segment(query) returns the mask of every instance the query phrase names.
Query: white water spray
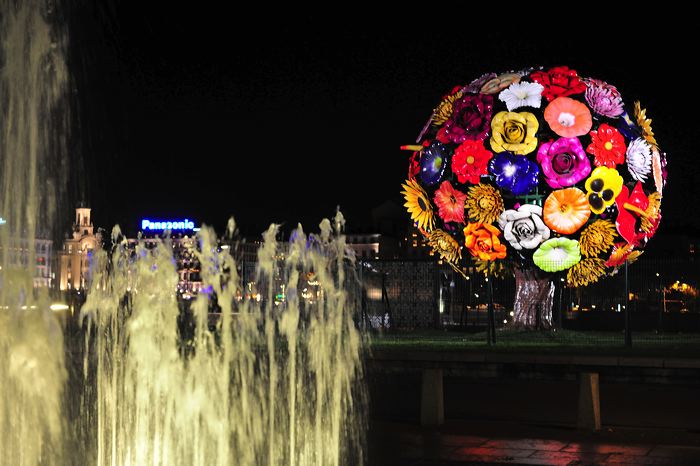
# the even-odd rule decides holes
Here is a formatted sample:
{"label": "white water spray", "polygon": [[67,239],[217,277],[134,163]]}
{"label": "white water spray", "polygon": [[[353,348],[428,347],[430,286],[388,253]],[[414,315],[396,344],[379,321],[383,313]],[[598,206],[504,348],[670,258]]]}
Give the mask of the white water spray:
{"label": "white water spray", "polygon": [[[181,312],[174,291],[178,279],[167,240],[151,250],[141,243],[132,251],[125,241],[119,242],[111,255],[99,254],[100,265],[82,313],[95,325],[86,362],[86,379],[94,378],[97,387],[95,465],[266,465],[320,465],[361,464],[364,429],[361,380],[361,339],[353,321],[354,303],[347,289],[345,239],[327,220],[322,223],[320,235],[307,237],[299,227],[289,245],[276,243],[277,227],[271,226],[258,253],[258,289],[264,289],[262,302],[242,298],[236,264],[228,249],[219,250],[213,232],[205,227],[199,234],[203,286],[213,294],[200,294],[192,306],[195,328],[192,338],[184,348],[178,344],[178,317]],[[220,318],[214,330],[207,325],[214,298]],[[279,289],[285,289],[285,299],[274,299]],[[343,219],[339,214],[335,222],[339,229]]]}
{"label": "white water spray", "polygon": [[65,103],[67,76],[63,55],[64,40],[59,28],[52,27],[48,20],[54,12],[45,3],[34,0],[0,0],[0,216],[7,221],[0,226],[0,464],[18,466],[61,465],[63,425],[62,396],[66,376],[61,328],[49,309],[48,290],[35,287],[35,240],[39,233],[48,238],[60,195],[57,180],[65,164],[60,158],[66,131]]}

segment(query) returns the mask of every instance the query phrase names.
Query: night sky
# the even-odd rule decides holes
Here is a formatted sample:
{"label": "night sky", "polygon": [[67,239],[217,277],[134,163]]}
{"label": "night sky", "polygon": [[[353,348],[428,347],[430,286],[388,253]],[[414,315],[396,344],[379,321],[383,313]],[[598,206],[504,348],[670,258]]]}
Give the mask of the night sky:
{"label": "night sky", "polygon": [[300,220],[309,231],[340,205],[351,229],[367,223],[369,210],[389,199],[401,204],[400,185],[406,176],[408,152],[399,151],[399,145],[412,143],[434,107],[448,90],[490,71],[499,72],[537,65],[567,64],[584,75],[604,79],[619,88],[626,103],[641,100],[652,120],[657,139],[669,158],[669,185],[662,205],[664,230],[698,229],[699,173],[696,153],[697,121],[692,85],[692,79],[669,51],[692,45],[690,29],[661,36],[637,27],[612,33],[605,24],[594,30],[573,27],[576,33],[555,33],[552,28],[500,29],[466,22],[460,26],[414,18],[368,18],[360,14],[337,16],[298,12],[272,20],[265,12],[246,16],[233,10],[201,9],[156,5],[152,2],[84,2],[70,11],[70,67],[74,74],[74,151],[82,160],[71,181],[73,196],[91,206],[96,224],[107,228],[118,222],[133,232],[140,217],[186,217],[221,228],[232,214],[245,235],[256,236],[272,221],[293,227]]}

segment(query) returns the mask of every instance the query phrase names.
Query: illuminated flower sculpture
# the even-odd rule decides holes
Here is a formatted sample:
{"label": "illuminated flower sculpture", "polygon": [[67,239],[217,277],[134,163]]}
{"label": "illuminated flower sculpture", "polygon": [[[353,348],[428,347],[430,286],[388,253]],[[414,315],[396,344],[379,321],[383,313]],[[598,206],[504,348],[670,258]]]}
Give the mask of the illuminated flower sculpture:
{"label": "illuminated flower sculpture", "polygon": [[640,256],[649,239],[657,232],[661,217],[661,201],[666,182],[666,156],[660,148],[645,109],[639,102],[623,100],[624,94],[612,84],[580,75],[575,69],[562,66],[546,69],[530,69],[488,74],[453,88],[438,102],[414,145],[403,146],[412,152],[403,192],[411,219],[439,258],[463,275],[468,267],[488,273],[510,270],[517,276],[513,324],[527,328],[551,326],[554,282],[573,287],[589,286]]}

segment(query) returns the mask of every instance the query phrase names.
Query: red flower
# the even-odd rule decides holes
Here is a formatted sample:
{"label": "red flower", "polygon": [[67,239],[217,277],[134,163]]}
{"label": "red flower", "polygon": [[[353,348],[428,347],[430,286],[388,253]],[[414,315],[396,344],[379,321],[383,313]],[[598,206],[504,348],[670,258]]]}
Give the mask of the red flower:
{"label": "red flower", "polygon": [[608,259],[605,263],[605,267],[618,267],[622,265],[631,255],[634,249],[630,244],[620,242],[620,243],[615,244]]}
{"label": "red flower", "polygon": [[453,188],[449,181],[443,181],[439,189],[435,192],[434,201],[438,208],[438,214],[444,222],[451,222],[464,223],[465,202],[467,195]]}
{"label": "red flower", "polygon": [[569,69],[566,65],[553,68],[546,72],[542,71],[536,71],[531,74],[531,79],[545,87],[542,94],[549,102],[558,97],[582,93],[588,88],[577,74],[575,70]]}
{"label": "red flower", "polygon": [[[656,233],[660,220],[660,214],[650,216],[647,210],[651,201],[645,194],[642,187],[642,183],[638,181],[630,194],[627,186],[623,186],[621,191],[615,200],[618,210],[618,215],[616,221],[616,226],[620,236],[626,240],[631,246],[636,246],[640,245],[642,241],[652,237]],[[642,227],[642,223],[645,219],[649,223],[649,227],[646,232]]]}
{"label": "red flower", "polygon": [[466,140],[456,149],[452,159],[452,171],[457,175],[459,183],[467,183],[478,184],[480,181],[480,175],[487,175],[487,165],[493,154],[484,147],[481,141]]}
{"label": "red flower", "polygon": [[[414,151],[412,155],[409,160],[409,167],[407,179],[412,180],[421,172],[420,161],[421,151]],[[430,143],[429,139],[422,142],[422,147],[429,147]],[[401,146],[402,149],[412,147],[410,146]]]}
{"label": "red flower", "polygon": [[625,161],[626,148],[624,138],[616,128],[606,124],[601,124],[598,129],[590,132],[591,140],[591,144],[587,147],[586,151],[595,157],[594,162],[596,166],[605,166],[609,168],[615,168],[617,164],[623,164]]}

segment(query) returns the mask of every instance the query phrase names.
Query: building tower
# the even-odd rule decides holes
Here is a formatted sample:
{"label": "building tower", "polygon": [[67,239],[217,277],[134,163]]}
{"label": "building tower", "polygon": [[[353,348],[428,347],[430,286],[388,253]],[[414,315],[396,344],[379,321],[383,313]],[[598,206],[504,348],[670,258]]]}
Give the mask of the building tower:
{"label": "building tower", "polygon": [[90,259],[94,251],[100,247],[100,240],[94,233],[94,229],[91,218],[91,208],[80,207],[76,209],[75,221],[72,228],[72,238],[67,238],[64,242],[63,247],[59,254],[60,264],[60,279],[59,286],[61,291],[72,290],[81,290],[88,286],[88,278]]}

